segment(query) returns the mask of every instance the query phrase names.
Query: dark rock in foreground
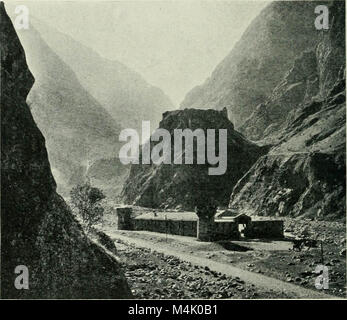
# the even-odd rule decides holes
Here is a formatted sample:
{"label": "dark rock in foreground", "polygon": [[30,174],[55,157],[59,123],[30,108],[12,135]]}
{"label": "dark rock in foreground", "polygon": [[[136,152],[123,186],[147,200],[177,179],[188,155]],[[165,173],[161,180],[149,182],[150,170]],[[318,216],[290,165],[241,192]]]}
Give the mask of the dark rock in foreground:
{"label": "dark rock in foreground", "polygon": [[[117,261],[102,248],[88,239],[63,200],[56,192],[56,185],[52,175],[43,136],[35,124],[25,100],[34,80],[27,66],[24,52],[12,24],[5,11],[4,4],[0,3],[1,65],[1,223],[1,298],[127,298],[131,296],[126,280]],[[13,272],[18,265],[25,265],[29,270],[29,289],[17,290],[13,284],[18,275]]]}

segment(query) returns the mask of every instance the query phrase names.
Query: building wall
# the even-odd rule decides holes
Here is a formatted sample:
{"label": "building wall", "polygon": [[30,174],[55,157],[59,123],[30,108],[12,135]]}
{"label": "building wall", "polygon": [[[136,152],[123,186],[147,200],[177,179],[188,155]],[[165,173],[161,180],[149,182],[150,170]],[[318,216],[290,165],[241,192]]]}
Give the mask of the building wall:
{"label": "building wall", "polygon": [[141,231],[148,231],[178,235],[196,237],[202,241],[213,241],[220,240],[239,239],[238,225],[236,223],[228,221],[220,221],[214,222],[213,220],[209,221],[204,220],[201,224],[201,218],[199,221],[175,220],[146,219],[145,219],[133,219],[132,226],[132,230]]}
{"label": "building wall", "polygon": [[216,221],[215,224],[215,228],[214,233],[215,233],[214,237],[215,242],[217,240],[235,240],[240,238],[240,234],[238,230],[238,224],[234,222],[230,221]]}
{"label": "building wall", "polygon": [[268,220],[264,221],[253,221],[249,224],[245,230],[245,237],[250,238],[269,238],[267,239],[276,238],[283,238],[284,236],[284,228],[283,221],[279,220]]}
{"label": "building wall", "polygon": [[[118,220],[118,230],[127,230],[148,231],[178,235],[196,237],[202,241],[235,240],[240,239],[240,234],[238,228],[238,223],[234,221],[224,220],[214,220],[214,218],[199,218],[198,221],[194,220],[186,220],[152,219],[131,218],[131,208],[117,208]],[[244,234],[246,238],[265,238],[269,239],[274,238],[284,238],[284,230],[283,221],[279,220],[261,220],[248,222]]]}
{"label": "building wall", "polygon": [[179,235],[196,237],[197,233],[197,221],[179,220],[170,220],[148,219],[133,219],[133,230],[142,231],[140,230],[146,231],[150,231],[155,232],[172,234]]}

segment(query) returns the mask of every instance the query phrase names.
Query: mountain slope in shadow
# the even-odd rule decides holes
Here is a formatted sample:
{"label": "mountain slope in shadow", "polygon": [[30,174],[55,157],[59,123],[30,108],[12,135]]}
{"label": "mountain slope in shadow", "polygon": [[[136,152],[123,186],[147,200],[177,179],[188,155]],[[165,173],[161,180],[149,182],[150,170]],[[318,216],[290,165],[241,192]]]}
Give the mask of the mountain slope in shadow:
{"label": "mountain slope in shadow", "polygon": [[[56,193],[56,185],[50,169],[44,137],[37,126],[26,103],[26,96],[35,81],[27,65],[25,53],[14,28],[5,10],[3,2],[0,2],[0,17],[1,117],[1,299],[72,299],[131,298],[132,294],[119,264],[115,257],[98,244],[87,237],[62,198]],[[28,289],[18,290],[14,284],[16,277],[15,271],[19,265],[28,269]]]}

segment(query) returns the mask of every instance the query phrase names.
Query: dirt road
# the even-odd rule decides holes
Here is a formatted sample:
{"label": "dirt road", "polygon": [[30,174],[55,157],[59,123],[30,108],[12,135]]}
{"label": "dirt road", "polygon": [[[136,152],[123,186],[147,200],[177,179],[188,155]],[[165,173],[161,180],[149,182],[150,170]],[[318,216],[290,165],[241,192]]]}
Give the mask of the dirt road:
{"label": "dirt road", "polygon": [[316,291],[308,289],[289,283],[263,275],[238,268],[230,265],[226,263],[214,261],[206,258],[197,256],[176,250],[164,243],[156,243],[122,234],[116,230],[112,232],[108,230],[106,233],[113,239],[119,239],[126,243],[132,244],[137,247],[151,249],[166,255],[170,255],[192,264],[205,267],[206,266],[211,270],[225,274],[227,276],[238,277],[244,281],[266,290],[270,290],[280,295],[284,294],[293,298],[304,299],[336,299],[336,297],[327,295],[320,291]]}

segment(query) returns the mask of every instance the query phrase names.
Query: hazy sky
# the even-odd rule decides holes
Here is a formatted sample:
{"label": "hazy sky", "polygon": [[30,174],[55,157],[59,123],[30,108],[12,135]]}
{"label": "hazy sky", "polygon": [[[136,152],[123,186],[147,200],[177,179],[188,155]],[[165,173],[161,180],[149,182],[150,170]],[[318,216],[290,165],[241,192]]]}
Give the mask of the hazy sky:
{"label": "hazy sky", "polygon": [[[150,83],[161,88],[172,100],[177,107],[182,100],[186,93],[195,86],[201,84],[208,77],[219,62],[229,53],[233,46],[253,19],[267,3],[263,1],[124,1],[26,1],[16,3],[26,4],[33,15],[84,44],[92,48],[105,58],[120,61],[141,74]],[[5,3],[15,2],[5,0]]]}

